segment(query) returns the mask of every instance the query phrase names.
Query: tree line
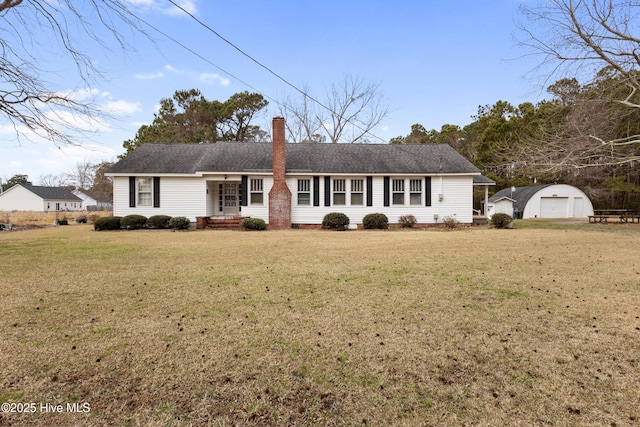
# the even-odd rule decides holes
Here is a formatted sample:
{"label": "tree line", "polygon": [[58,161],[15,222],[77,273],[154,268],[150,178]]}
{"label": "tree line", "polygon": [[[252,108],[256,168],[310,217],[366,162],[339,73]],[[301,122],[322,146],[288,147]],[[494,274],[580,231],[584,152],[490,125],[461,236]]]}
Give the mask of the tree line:
{"label": "tree line", "polygon": [[[550,183],[565,183],[579,187],[600,207],[640,208],[640,169],[635,166],[640,159],[640,146],[632,142],[640,132],[640,110],[629,108],[617,100],[629,97],[630,91],[623,77],[610,67],[599,71],[594,79],[583,86],[574,78],[562,78],[547,88],[551,98],[535,104],[528,102],[515,106],[506,101],[500,100],[491,105],[480,106],[471,123],[462,127],[451,124],[443,125],[440,130],[428,130],[420,124],[412,125],[410,134],[391,139],[390,143],[447,143],[481,169],[484,174],[497,182],[496,190],[508,187]],[[634,92],[630,99],[635,101],[637,96]]]}

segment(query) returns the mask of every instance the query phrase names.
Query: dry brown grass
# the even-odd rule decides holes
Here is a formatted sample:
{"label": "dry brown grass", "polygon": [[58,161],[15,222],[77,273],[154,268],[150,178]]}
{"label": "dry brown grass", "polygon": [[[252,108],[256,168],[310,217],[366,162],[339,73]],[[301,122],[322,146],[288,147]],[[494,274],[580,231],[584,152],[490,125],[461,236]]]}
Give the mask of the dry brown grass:
{"label": "dry brown grass", "polygon": [[0,331],[0,402],[90,403],[89,414],[0,414],[0,426],[109,425],[194,426],[277,425],[544,425],[617,426],[638,425],[640,416],[640,226],[591,226],[568,229],[470,229],[455,231],[303,231],[269,232],[194,231],[93,232],[90,226],[76,226],[0,234]]}
{"label": "dry brown grass", "polygon": [[46,226],[52,226],[56,220],[66,220],[71,224],[76,218],[83,217],[90,219],[113,215],[111,211],[63,211],[59,212],[51,211],[46,212],[32,211],[15,211],[0,211],[0,223],[11,223],[18,229],[30,228]]}

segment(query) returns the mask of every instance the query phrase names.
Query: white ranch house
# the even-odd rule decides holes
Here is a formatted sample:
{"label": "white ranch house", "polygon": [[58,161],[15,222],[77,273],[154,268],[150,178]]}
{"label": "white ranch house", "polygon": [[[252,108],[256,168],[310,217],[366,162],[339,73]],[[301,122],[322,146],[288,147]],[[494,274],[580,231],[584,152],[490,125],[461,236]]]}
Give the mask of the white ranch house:
{"label": "white ranch house", "polygon": [[247,217],[263,218],[270,229],[318,227],[328,212],[342,212],[350,218],[351,226],[359,225],[367,213],[385,213],[393,225],[401,215],[413,214],[421,225],[435,224],[448,217],[455,218],[459,223],[468,224],[473,223],[473,197],[474,177],[480,177],[480,171],[472,164],[448,145],[326,144],[289,144],[284,142],[284,119],[275,117],[273,125],[273,143],[220,142],[212,144],[144,144],[112,167],[107,174],[113,178],[113,214],[119,216],[138,214],[149,217],[155,215],[184,216],[201,225],[216,219]]}
{"label": "white ranch house", "polygon": [[78,211],[82,210],[82,200],[65,188],[59,187],[49,187],[18,184],[0,194],[0,211],[35,211],[39,212],[58,211]]}

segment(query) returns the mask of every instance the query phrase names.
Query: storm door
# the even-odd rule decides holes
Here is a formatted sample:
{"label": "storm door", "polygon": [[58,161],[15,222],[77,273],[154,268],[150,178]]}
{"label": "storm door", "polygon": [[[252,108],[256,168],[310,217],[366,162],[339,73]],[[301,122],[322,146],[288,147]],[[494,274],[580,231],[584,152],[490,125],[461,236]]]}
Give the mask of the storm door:
{"label": "storm door", "polygon": [[236,216],[239,212],[238,208],[239,204],[238,183],[223,183],[223,214],[226,216]]}

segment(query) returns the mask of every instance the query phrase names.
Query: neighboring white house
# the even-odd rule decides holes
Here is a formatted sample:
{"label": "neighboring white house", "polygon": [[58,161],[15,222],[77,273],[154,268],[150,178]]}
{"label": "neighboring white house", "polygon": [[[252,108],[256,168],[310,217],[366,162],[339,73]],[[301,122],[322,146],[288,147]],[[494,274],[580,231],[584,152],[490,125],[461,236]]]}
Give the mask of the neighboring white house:
{"label": "neighboring white house", "polygon": [[0,211],[11,211],[15,210],[22,211],[78,211],[82,210],[82,200],[63,187],[48,187],[17,184],[1,194],[0,195]]}
{"label": "neighboring white house", "polygon": [[473,222],[473,199],[474,177],[480,176],[480,171],[472,164],[447,144],[287,144],[284,140],[284,119],[275,117],[273,125],[273,143],[220,142],[213,144],[145,144],[111,167],[105,175],[113,177],[113,215],[120,216],[135,214],[150,216],[159,214],[188,217],[192,222],[201,217],[255,217],[264,219],[272,229],[319,226],[327,212],[342,212],[350,218],[351,225],[361,224],[363,217],[369,213],[385,213],[391,224],[397,223],[400,216],[410,214],[415,216],[419,224],[435,224],[450,216],[459,222],[469,224]]}
{"label": "neighboring white house", "polygon": [[517,218],[527,219],[532,218],[585,218],[593,214],[593,207],[591,201],[583,191],[576,187],[564,184],[549,184],[535,186],[508,188],[498,191],[490,198],[487,207],[487,214],[489,218],[496,213],[507,213]]}
{"label": "neighboring white house", "polygon": [[82,210],[93,210],[91,211],[100,210],[112,210],[112,203],[109,201],[105,201],[98,198],[93,197],[88,191],[76,189],[71,192],[82,200]]}

